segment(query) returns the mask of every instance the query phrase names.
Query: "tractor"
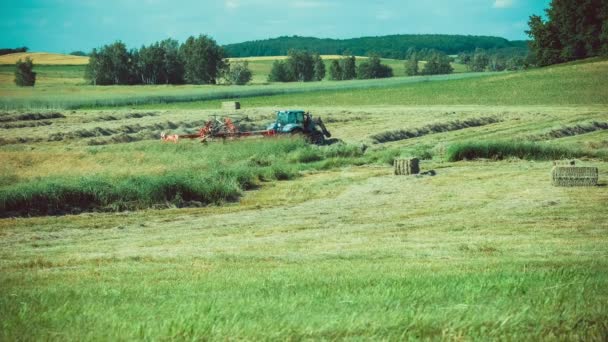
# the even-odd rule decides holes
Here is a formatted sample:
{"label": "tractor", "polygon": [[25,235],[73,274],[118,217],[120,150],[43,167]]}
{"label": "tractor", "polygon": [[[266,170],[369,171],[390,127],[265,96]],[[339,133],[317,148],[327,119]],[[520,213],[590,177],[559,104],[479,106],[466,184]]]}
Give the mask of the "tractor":
{"label": "tractor", "polygon": [[301,135],[307,138],[310,143],[321,145],[326,143],[325,137],[329,138],[331,135],[320,118],[313,118],[309,112],[305,112],[301,110],[283,110],[276,113],[276,121],[270,124],[266,130],[250,131],[240,131],[231,118],[226,117],[222,120],[215,117],[209,119],[197,134],[173,135],[166,135],[161,132],[161,141],[177,141],[177,139],[187,138],[192,139],[199,139],[205,143],[210,139],[220,138],[225,140],[243,137],[258,136],[270,137],[280,135]]}
{"label": "tractor", "polygon": [[331,133],[326,128],[321,118],[313,118],[309,112],[305,112],[301,110],[285,110],[277,112],[276,121],[268,126],[266,130],[276,132],[276,134],[304,135],[311,143],[318,144],[323,144],[325,141],[325,137],[331,137]]}

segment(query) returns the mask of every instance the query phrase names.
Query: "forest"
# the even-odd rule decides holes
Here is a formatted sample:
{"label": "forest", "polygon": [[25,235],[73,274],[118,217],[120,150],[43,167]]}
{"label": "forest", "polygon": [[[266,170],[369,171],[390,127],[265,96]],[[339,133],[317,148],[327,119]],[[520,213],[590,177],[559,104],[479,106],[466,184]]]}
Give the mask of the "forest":
{"label": "forest", "polygon": [[372,53],[384,58],[407,59],[415,49],[420,56],[420,51],[439,51],[449,55],[465,52],[473,52],[477,49],[482,49],[506,55],[518,55],[525,56],[528,51],[527,41],[510,41],[501,37],[433,34],[404,34],[375,37],[366,37],[347,39],[324,39],[311,37],[291,36],[284,36],[276,38],[225,45],[224,47],[229,57],[274,56],[286,55],[290,49],[302,49],[317,52],[322,55],[338,55],[349,54],[361,56],[366,56]]}

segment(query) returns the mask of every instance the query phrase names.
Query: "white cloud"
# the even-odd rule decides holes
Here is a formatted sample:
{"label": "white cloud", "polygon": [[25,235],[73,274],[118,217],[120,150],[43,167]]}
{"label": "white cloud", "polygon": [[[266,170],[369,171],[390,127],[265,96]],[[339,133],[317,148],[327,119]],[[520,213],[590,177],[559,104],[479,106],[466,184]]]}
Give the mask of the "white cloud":
{"label": "white cloud", "polygon": [[495,0],[493,8],[509,8],[513,6],[514,0]]}
{"label": "white cloud", "polygon": [[226,8],[231,9],[235,9],[241,6],[237,0],[226,0],[225,3]]}

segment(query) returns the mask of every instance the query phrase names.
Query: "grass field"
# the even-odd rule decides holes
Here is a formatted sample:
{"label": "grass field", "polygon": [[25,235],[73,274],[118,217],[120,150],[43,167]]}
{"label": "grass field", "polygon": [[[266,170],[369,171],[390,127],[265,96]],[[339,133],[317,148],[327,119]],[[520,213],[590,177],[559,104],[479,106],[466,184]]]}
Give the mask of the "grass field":
{"label": "grass field", "polygon": [[[235,116],[244,127],[262,127],[273,119],[272,110],[295,105],[323,118],[332,135],[345,143],[318,147],[290,139],[214,142],[207,145],[185,140],[176,145],[159,143],[158,133],[192,133],[210,116],[232,114],[218,109],[218,100],[109,108],[27,112],[11,110],[0,115],[0,207],[3,215],[0,226],[0,340],[97,340],[102,339],[229,340],[578,340],[605,341],[608,337],[608,211],[608,105],[605,100],[606,59],[487,77],[402,84],[397,78],[367,89],[321,90],[275,96],[240,98],[244,108]],[[551,186],[551,160],[575,156],[579,165],[599,167],[600,187],[563,188]],[[394,176],[390,161],[395,157],[421,157],[421,176]],[[105,100],[129,89],[75,87],[82,98],[100,92]],[[37,206],[57,200],[58,215],[73,209],[78,215],[44,216]],[[99,200],[104,206],[77,207],[73,199]],[[202,201],[203,186],[216,187],[215,200]],[[141,88],[129,94],[157,91],[155,87]],[[467,160],[454,161],[453,155],[460,150]],[[16,92],[2,100],[20,99],[24,95]],[[6,205],[20,202],[20,211]],[[493,146],[491,154],[478,146]]]}

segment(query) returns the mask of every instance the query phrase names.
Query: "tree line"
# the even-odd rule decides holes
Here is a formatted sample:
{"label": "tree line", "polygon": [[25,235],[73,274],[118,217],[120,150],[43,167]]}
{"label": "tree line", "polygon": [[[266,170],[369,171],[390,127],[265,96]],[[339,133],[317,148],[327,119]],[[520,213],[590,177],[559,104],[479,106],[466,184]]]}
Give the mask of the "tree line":
{"label": "tree line", "polygon": [[449,55],[464,52],[473,52],[478,48],[508,54],[526,55],[528,50],[527,43],[523,41],[509,41],[500,37],[427,34],[417,35],[393,35],[377,37],[367,37],[348,39],[325,39],[295,36],[289,37],[285,36],[271,39],[261,40],[225,45],[224,47],[230,57],[269,56],[285,56],[290,50],[297,49],[317,52],[323,55],[331,54],[336,55],[343,55],[347,53],[354,55],[367,56],[374,53],[383,58],[406,59],[410,56],[409,50],[418,50],[439,51]]}
{"label": "tree line", "polygon": [[29,49],[30,48],[23,46],[25,47],[13,48],[0,48],[0,55],[4,55],[8,54],[17,53],[27,52]]}
{"label": "tree line", "polygon": [[604,0],[552,0],[546,12],[547,20],[543,20],[540,16],[536,15],[531,16],[528,23],[530,29],[526,32],[533,39],[530,43],[530,48],[538,65],[543,66],[566,62],[601,55],[608,55],[608,1]]}
{"label": "tree line", "polygon": [[93,50],[89,55],[89,62],[85,69],[85,77],[92,85],[124,85],[147,84],[216,84],[221,79],[228,83],[245,84],[250,81],[252,75],[246,63],[235,63],[231,65],[227,62],[225,51],[211,38],[204,34],[197,37],[190,36],[182,45],[176,40],[168,39],[135,49],[127,50],[125,44],[119,41]]}

